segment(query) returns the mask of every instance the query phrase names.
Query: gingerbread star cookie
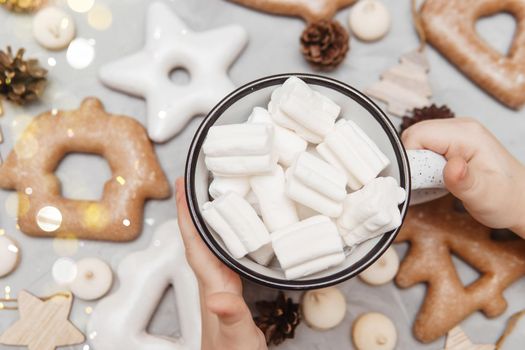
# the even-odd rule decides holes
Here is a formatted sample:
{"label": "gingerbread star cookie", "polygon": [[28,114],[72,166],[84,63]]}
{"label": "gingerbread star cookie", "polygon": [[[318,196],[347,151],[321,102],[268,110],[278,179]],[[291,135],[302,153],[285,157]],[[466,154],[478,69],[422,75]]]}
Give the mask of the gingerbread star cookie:
{"label": "gingerbread star cookie", "polygon": [[[450,195],[434,201],[411,207],[395,242],[410,242],[411,246],[407,255],[402,262],[395,282],[401,287],[405,288],[421,283],[428,283],[427,293],[422,306],[416,318],[413,330],[416,338],[423,342],[431,342],[444,335],[474,312],[480,310],[488,317],[495,317],[503,313],[507,306],[503,293],[507,287],[525,275],[525,241],[495,241],[490,238],[491,230],[477,222],[466,212],[454,208],[454,198]],[[480,278],[465,287],[461,281],[454,265],[451,254],[454,254],[480,272]]]}
{"label": "gingerbread star cookie", "polygon": [[[16,143],[14,149],[0,168],[0,188],[18,190],[19,203],[18,208],[18,221],[21,231],[32,236],[42,237],[71,236],[82,239],[117,241],[128,241],[136,238],[142,229],[144,201],[148,198],[164,198],[170,195],[170,186],[159,164],[153,148],[142,125],[132,118],[107,114],[97,98],[86,98],[78,110],[46,112],[34,118]],[[97,154],[104,157],[108,162],[113,173],[111,179],[106,182],[101,201],[73,200],[62,197],[60,181],[54,172],[61,160],[70,152]],[[86,171],[86,176],[94,175]]]}

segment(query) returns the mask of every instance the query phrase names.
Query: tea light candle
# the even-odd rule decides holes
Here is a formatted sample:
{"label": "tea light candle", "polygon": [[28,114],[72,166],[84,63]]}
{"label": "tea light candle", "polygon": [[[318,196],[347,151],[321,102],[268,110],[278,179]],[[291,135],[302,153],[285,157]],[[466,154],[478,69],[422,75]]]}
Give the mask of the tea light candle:
{"label": "tea light candle", "polygon": [[377,0],[361,0],[352,8],[349,19],[350,27],[354,35],[358,38],[364,41],[376,41],[386,35],[390,28],[390,21],[391,23],[390,13],[383,3]]}
{"label": "tea light candle", "polygon": [[45,7],[36,14],[33,20],[33,35],[36,41],[43,47],[52,50],[59,50],[68,46],[75,36],[75,25],[72,17],[62,10],[56,7]]}
{"label": "tea light candle", "polygon": [[77,297],[84,300],[95,300],[104,296],[111,288],[113,281],[113,276],[112,271],[108,264],[100,259],[96,258],[85,258],[77,262],[77,275],[69,287],[72,293]]}
{"label": "tea light candle", "polygon": [[19,260],[19,249],[15,242],[11,239],[4,235],[0,235],[0,277],[4,277],[11,273],[15,269],[18,264]]}

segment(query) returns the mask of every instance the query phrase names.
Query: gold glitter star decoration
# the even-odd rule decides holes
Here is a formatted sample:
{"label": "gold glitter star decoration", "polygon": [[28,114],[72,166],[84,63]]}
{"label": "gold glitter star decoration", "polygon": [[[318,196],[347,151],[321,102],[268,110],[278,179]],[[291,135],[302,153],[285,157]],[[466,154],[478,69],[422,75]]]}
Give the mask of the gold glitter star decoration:
{"label": "gold glitter star decoration", "polygon": [[[42,300],[25,291],[21,291],[17,299],[20,319],[5,331],[0,337],[0,344],[18,346],[26,346],[30,350],[54,350],[60,346],[72,345],[79,344],[85,341],[85,337],[68,319],[73,299],[71,293],[58,293],[48,298]],[[15,307],[4,307],[4,309],[11,310],[16,309]],[[4,299],[3,302],[15,302],[11,299]]]}
{"label": "gold glitter star decoration", "polygon": [[456,327],[449,331],[447,335],[447,338],[444,350],[494,350],[496,349],[495,345],[489,344],[473,344],[472,342],[460,327],[456,325]]}

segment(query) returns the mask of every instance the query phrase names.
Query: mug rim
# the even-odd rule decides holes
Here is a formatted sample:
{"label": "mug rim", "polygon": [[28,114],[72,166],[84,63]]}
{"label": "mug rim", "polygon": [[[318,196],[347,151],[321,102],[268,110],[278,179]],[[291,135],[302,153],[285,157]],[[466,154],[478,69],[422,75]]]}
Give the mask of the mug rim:
{"label": "mug rim", "polygon": [[[187,157],[185,171],[185,181],[186,199],[192,220],[199,234],[207,246],[221,262],[246,279],[271,288],[291,290],[303,290],[323,288],[340,283],[356,276],[375,262],[390,247],[402,226],[405,218],[410,200],[410,192],[411,180],[409,163],[405,149],[395,128],[390,120],[382,110],[368,97],[363,93],[347,84],[332,78],[315,74],[305,73],[283,73],[259,78],[236,89],[225,97],[211,109],[199,126],[193,137]],[[224,249],[220,245],[209,230],[197,204],[197,200],[195,188],[195,171],[201,148],[208,131],[228,108],[243,98],[252,93],[267,87],[280,85],[291,76],[297,77],[309,84],[321,86],[334,90],[352,99],[371,114],[381,126],[388,138],[393,148],[399,169],[400,185],[407,193],[407,198],[399,207],[401,215],[401,224],[398,228],[384,234],[371,250],[355,263],[348,267],[333,274],[317,278],[297,280],[289,280],[267,276],[249,268],[234,258]]]}

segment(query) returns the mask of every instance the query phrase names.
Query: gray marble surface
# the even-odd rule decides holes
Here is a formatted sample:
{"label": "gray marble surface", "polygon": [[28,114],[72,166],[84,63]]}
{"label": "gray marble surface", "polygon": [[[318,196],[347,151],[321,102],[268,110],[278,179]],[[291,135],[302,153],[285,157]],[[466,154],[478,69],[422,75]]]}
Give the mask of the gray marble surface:
{"label": "gray marble surface", "polygon": [[[97,71],[102,64],[142,48],[144,33],[144,15],[148,1],[130,0],[95,0],[110,7],[112,14],[112,26],[103,32],[89,26],[86,15],[67,10],[67,4],[63,1],[58,3],[75,17],[78,37],[94,40],[95,58],[87,68],[76,70],[67,63],[65,51],[51,52],[40,48],[31,36],[31,15],[14,15],[0,9],[0,46],[26,47],[28,56],[39,58],[49,70],[50,84],[42,103],[23,108],[6,103],[5,117],[0,118],[6,141],[0,145],[0,153],[5,157],[11,148],[14,136],[31,115],[53,108],[75,108],[82,98],[93,95],[100,98],[110,112],[127,114],[144,123],[146,110],[144,101],[106,88],[97,80]],[[284,72],[312,72],[311,68],[304,62],[298,50],[298,38],[304,26],[299,19],[267,15],[218,0],[173,0],[166,3],[194,29],[198,31],[233,23],[241,24],[249,33],[249,44],[230,71],[233,81],[239,85],[265,75]],[[21,264],[13,274],[0,280],[0,296],[8,286],[13,297],[23,288],[37,295],[47,295],[58,289],[50,273],[53,263],[60,257],[69,256],[75,259],[91,256],[103,257],[115,269],[125,255],[148,246],[154,228],[176,214],[174,199],[147,202],[145,216],[147,220],[141,237],[134,242],[121,244],[82,241],[69,243],[48,239],[30,238],[17,230],[13,210],[12,192],[0,191],[0,227],[19,242],[22,250]],[[411,326],[425,292],[424,285],[401,291],[392,284],[372,288],[355,279],[341,285],[348,299],[348,311],[344,323],[329,332],[317,332],[303,325],[298,327],[296,338],[283,344],[279,349],[352,349],[350,330],[353,320],[364,311],[381,311],[393,319],[399,332],[398,349],[424,349],[435,350],[443,348],[443,339],[427,345],[420,344],[411,336]],[[430,47],[428,54],[431,66],[430,79],[436,103],[447,103],[459,115],[473,116],[484,124],[521,160],[525,162],[525,111],[512,111],[499,104],[475,86]],[[408,0],[384,0],[392,13],[393,23],[392,30],[384,40],[369,45],[352,39],[350,53],[341,67],[329,75],[362,89],[374,82],[382,71],[395,64],[400,55],[417,47],[418,41],[411,24]],[[94,156],[70,155],[60,165],[57,172],[63,183],[64,195],[73,198],[99,198],[105,181],[111,174],[104,160]],[[512,313],[525,308],[525,278],[504,292],[510,306],[501,317],[489,320],[480,313],[475,313],[462,323],[464,330],[477,343],[494,343],[504,328],[505,322]],[[183,173],[186,151],[201,118],[195,118],[179,136],[164,144],[155,146],[162,165],[171,182]],[[507,50],[514,27],[512,19],[503,14],[479,22],[477,28],[484,37],[502,51]],[[172,294],[169,290],[150,326],[150,332],[169,336],[179,332]],[[76,300],[71,319],[84,331],[89,317],[86,308],[97,304]],[[246,296],[249,301],[273,296],[275,292],[246,283]],[[467,283],[476,278],[477,273],[456,259],[461,278]],[[2,311],[0,315],[0,332],[18,317],[16,312]],[[337,18],[346,25],[349,9],[338,12]],[[89,344],[69,348],[89,350]],[[407,246],[397,246],[399,253],[404,254]],[[49,57],[57,61],[55,66],[49,66]],[[524,331],[520,341],[513,344],[523,344],[525,337]],[[300,293],[291,293],[296,299]],[[10,349],[0,344],[0,349]],[[118,288],[118,280],[113,288]]]}

